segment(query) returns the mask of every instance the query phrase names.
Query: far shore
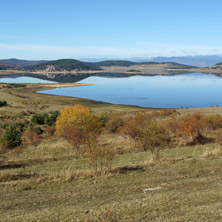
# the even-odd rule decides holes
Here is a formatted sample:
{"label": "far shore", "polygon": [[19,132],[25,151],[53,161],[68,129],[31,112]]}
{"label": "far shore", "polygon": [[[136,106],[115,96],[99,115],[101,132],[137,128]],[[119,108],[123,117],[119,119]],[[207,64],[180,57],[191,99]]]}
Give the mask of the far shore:
{"label": "far shore", "polygon": [[78,70],[70,71],[52,71],[48,72],[42,71],[34,71],[36,72],[17,70],[0,70],[0,75],[10,75],[29,74],[33,74],[42,75],[48,77],[53,77],[57,75],[66,75],[71,74],[75,75],[84,74],[90,74],[88,75],[107,73],[112,74],[119,73],[133,75],[144,75],[142,74],[149,75],[171,75],[177,73],[199,72],[202,73],[210,74],[210,73],[218,75],[222,75],[222,69],[197,68],[187,69],[177,69],[169,68],[168,69],[166,65],[135,65],[127,67],[123,66],[118,66],[102,67],[101,66],[102,70],[90,70],[76,71]]}

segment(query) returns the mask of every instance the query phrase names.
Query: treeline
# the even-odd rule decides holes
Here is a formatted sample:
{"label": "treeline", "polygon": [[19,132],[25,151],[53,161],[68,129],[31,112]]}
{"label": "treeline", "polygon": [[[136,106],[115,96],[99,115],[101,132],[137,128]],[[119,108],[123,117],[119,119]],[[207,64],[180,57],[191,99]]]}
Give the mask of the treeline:
{"label": "treeline", "polygon": [[8,66],[0,65],[0,70],[9,70],[14,68],[15,67]]}

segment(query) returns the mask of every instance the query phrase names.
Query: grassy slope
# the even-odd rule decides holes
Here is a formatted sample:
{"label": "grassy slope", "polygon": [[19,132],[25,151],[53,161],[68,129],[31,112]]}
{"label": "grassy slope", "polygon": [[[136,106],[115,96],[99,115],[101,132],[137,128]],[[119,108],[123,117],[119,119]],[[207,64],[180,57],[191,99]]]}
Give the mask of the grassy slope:
{"label": "grassy slope", "polygon": [[[207,158],[201,156],[205,151],[213,149],[213,146],[184,147],[184,148],[165,150],[162,154],[165,159],[162,163],[155,165],[149,164],[150,154],[145,152],[118,156],[114,162],[113,167],[113,172],[105,175],[89,177],[89,171],[80,171],[84,166],[83,162],[70,156],[73,150],[63,143],[55,143],[49,144],[41,145],[37,148],[31,147],[23,152],[14,151],[7,154],[9,159],[17,159],[21,163],[24,161],[27,165],[12,169],[1,169],[1,173],[0,194],[1,198],[0,205],[1,221],[115,221],[218,221],[222,219],[221,201],[222,195],[221,172],[222,168],[221,163],[221,156],[217,155]],[[42,160],[50,153],[55,156],[53,160],[49,158],[42,162],[34,161],[37,156]],[[146,188],[162,187],[160,190],[148,191],[144,191]],[[111,212],[107,220],[104,220],[109,209]],[[56,154],[60,153],[60,159],[56,159]]]}

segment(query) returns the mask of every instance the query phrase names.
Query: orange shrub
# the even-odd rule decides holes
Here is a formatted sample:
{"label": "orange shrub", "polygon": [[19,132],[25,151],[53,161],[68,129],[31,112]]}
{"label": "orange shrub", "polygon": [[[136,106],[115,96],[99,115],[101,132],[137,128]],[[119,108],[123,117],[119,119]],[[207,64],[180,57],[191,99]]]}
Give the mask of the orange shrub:
{"label": "orange shrub", "polygon": [[121,126],[120,132],[125,134],[129,136],[133,139],[135,139],[139,134],[142,130],[144,126],[146,118],[145,116],[140,113],[136,113],[135,117],[129,118],[125,123],[123,126],[122,128]]}
{"label": "orange shrub", "polygon": [[[202,114],[198,113],[194,113],[194,114],[178,118],[172,118],[170,119],[164,124],[165,128],[177,136],[180,136],[186,139],[192,139],[192,141],[198,141],[203,137],[201,133],[206,126],[206,122],[204,117]],[[185,142],[188,143],[188,141]]]}
{"label": "orange shrub", "polygon": [[205,122],[203,116],[199,113],[195,113],[192,115],[188,115],[180,119],[179,126],[179,130],[183,135],[187,135],[192,137],[193,139],[194,137],[194,136],[198,135],[205,126]]}

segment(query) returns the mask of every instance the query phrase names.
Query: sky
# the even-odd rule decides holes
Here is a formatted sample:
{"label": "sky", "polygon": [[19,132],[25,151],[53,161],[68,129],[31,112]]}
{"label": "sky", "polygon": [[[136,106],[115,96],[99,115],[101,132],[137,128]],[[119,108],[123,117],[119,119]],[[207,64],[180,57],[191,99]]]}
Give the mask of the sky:
{"label": "sky", "polygon": [[221,12],[222,4],[222,0],[35,0],[0,0],[0,59],[15,58],[33,60],[71,58],[77,59],[84,58],[120,58],[168,56],[209,55],[222,55],[222,31],[221,27],[222,21],[222,16]]}

